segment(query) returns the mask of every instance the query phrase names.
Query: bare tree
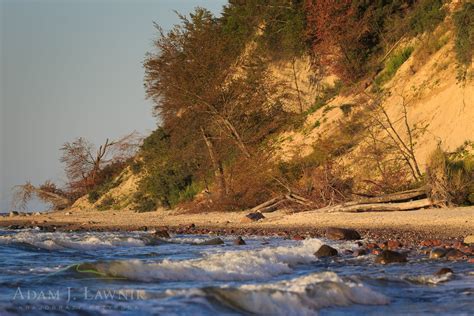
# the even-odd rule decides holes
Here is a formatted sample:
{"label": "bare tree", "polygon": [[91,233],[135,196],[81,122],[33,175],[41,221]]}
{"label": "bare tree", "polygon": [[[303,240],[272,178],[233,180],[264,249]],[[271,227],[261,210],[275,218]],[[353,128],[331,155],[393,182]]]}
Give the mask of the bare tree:
{"label": "bare tree", "polygon": [[65,164],[65,170],[70,190],[83,194],[98,183],[97,174],[102,170],[104,166],[114,163],[122,162],[133,156],[141,142],[141,138],[138,133],[133,132],[117,140],[106,139],[104,143],[97,148],[88,141],[83,138],[78,138],[72,142],[67,142],[61,148],[62,154],[60,161]]}
{"label": "bare tree", "polygon": [[57,209],[58,210],[66,208],[71,205],[71,201],[67,195],[67,193],[57,188],[55,184],[50,181],[46,181],[43,185],[35,186],[28,182],[22,185],[18,185],[13,188],[14,192],[12,203],[13,208],[25,209],[29,201],[36,197],[43,202],[51,205],[53,209]]}

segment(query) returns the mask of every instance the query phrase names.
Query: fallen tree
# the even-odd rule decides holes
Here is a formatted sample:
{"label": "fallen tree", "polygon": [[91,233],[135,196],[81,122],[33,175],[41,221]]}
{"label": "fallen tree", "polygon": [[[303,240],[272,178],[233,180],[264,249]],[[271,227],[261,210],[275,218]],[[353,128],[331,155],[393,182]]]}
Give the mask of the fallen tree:
{"label": "fallen tree", "polygon": [[[318,209],[321,212],[375,212],[398,211],[407,211],[430,207],[435,204],[428,198],[425,187],[416,189],[378,196],[351,201]],[[295,203],[304,206],[309,209],[314,206],[314,202],[293,193],[279,196],[271,199],[251,209],[250,212],[257,212],[266,213],[275,211],[286,202]]]}

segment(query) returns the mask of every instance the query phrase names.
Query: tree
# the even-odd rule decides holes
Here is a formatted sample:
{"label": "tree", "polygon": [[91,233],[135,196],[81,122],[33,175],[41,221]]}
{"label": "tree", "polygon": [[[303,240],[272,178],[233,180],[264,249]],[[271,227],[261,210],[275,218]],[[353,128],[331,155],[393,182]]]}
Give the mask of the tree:
{"label": "tree", "polygon": [[35,186],[28,182],[22,185],[14,186],[14,193],[12,203],[13,207],[16,208],[25,209],[28,202],[35,197],[39,199],[43,202],[51,205],[53,209],[60,210],[66,208],[71,205],[72,201],[66,192],[58,188],[54,183],[50,181],[46,181],[45,183],[39,186]]}
{"label": "tree", "polygon": [[133,156],[139,146],[141,139],[137,132],[133,132],[117,140],[111,140],[107,139],[104,143],[97,148],[88,141],[83,138],[78,138],[71,142],[66,142],[61,148],[62,154],[60,161],[65,164],[65,172],[68,179],[68,186],[70,191],[79,196],[86,193],[100,182],[99,175],[100,171],[107,165],[121,163]]}
{"label": "tree", "polygon": [[223,166],[227,162],[237,159],[251,159],[263,139],[276,131],[287,118],[282,105],[283,96],[280,97],[276,91],[277,84],[271,80],[265,65],[265,61],[257,48],[250,48],[243,53],[241,43],[235,42],[231,34],[224,31],[221,20],[214,18],[208,10],[198,8],[189,18],[180,15],[181,23],[165,34],[158,25],[159,38],[155,41],[156,53],[148,54],[144,64],[145,70],[145,85],[148,97],[154,101],[156,114],[161,118],[163,128],[169,135],[173,148],[179,148],[179,158],[193,156],[206,159],[198,169],[203,173],[206,165],[214,169],[216,192],[229,192]]}

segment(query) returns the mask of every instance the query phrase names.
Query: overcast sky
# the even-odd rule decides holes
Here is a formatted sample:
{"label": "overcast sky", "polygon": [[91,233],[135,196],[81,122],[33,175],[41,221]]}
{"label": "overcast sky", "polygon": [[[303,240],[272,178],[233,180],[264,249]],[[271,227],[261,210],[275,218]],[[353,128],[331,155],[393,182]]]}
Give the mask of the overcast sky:
{"label": "overcast sky", "polygon": [[[116,138],[135,130],[146,134],[155,128],[156,120],[151,113],[152,104],[144,98],[142,61],[146,52],[151,50],[154,36],[153,20],[166,29],[179,22],[173,10],[183,13],[191,12],[196,6],[206,7],[218,15],[226,0],[157,0],[151,1],[129,0],[0,0],[0,208],[0,212],[9,210],[11,186],[30,180],[36,185],[48,179],[61,183],[65,180],[59,160],[59,147],[65,142],[81,136],[99,145],[106,137]],[[35,202],[30,208],[41,208]]]}

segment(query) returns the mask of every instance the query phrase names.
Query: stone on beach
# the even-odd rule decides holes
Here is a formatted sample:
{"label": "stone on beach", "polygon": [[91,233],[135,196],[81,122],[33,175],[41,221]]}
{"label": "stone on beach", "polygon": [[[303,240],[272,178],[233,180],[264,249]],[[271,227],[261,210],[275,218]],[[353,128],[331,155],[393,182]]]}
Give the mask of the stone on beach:
{"label": "stone on beach", "polygon": [[331,227],[333,228],[328,228],[326,232],[326,237],[333,240],[360,240],[361,238],[360,234],[355,230],[351,229],[337,228]]}
{"label": "stone on beach", "polygon": [[335,249],[327,245],[322,245],[314,254],[315,256],[320,258],[325,257],[329,257],[336,256],[338,255],[338,251]]}
{"label": "stone on beach", "polygon": [[436,276],[440,276],[450,273],[452,273],[450,274],[454,273],[452,269],[448,268],[444,267],[446,268],[442,268],[435,273]]}
{"label": "stone on beach", "polygon": [[246,245],[246,242],[243,240],[241,236],[238,237],[233,241],[234,245]]}
{"label": "stone on beach", "polygon": [[383,250],[375,259],[375,263],[385,264],[396,263],[403,263],[407,262],[407,256],[408,255],[397,252],[389,250]]}
{"label": "stone on beach", "polygon": [[153,234],[155,237],[166,238],[170,238],[170,236],[167,230],[158,230],[153,233]]}
{"label": "stone on beach", "polygon": [[244,216],[241,220],[242,223],[248,223],[258,221],[265,218],[265,216],[259,212],[248,213],[245,217]]}
{"label": "stone on beach", "polygon": [[220,238],[213,238],[211,239],[196,243],[193,245],[220,245],[224,244],[224,241]]}
{"label": "stone on beach", "polygon": [[468,235],[470,236],[466,236],[464,239],[464,243],[467,244],[474,244],[474,235]]}

